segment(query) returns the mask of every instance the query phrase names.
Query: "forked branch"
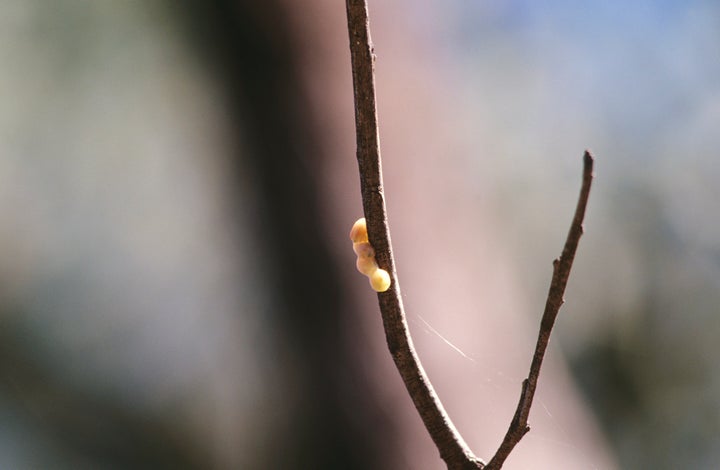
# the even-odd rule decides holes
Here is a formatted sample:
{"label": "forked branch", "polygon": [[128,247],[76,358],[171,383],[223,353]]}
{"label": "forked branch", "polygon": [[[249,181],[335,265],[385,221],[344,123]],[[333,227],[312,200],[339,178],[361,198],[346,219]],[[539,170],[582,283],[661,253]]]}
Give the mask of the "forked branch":
{"label": "forked branch", "polygon": [[563,302],[563,295],[582,229],[582,223],[592,178],[592,157],[586,151],[582,191],[576,212],[562,256],[555,261],[553,278],[529,375],[524,382],[518,407],[507,434],[496,454],[487,466],[473,454],[445,411],[426,374],[415,351],[406,320],[393,256],[383,188],[375,89],[373,48],[370,36],[367,0],[346,0],[351,55],[355,110],[357,149],[363,207],[369,240],[374,250],[378,266],[389,273],[392,282],[388,291],[378,293],[380,307],[388,348],[411,398],[428,432],[450,470],[499,469],[515,446],[529,429],[527,420],[537,384],[541,364],[558,311]]}

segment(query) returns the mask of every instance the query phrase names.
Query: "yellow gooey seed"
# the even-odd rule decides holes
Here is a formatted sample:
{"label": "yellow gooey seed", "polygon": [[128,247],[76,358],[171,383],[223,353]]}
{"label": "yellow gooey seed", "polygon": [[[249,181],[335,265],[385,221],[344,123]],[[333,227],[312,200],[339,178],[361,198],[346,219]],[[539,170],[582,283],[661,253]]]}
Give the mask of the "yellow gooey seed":
{"label": "yellow gooey seed", "polygon": [[350,234],[350,238],[353,243],[367,242],[368,240],[366,221],[364,217],[357,220],[352,227]]}
{"label": "yellow gooey seed", "polygon": [[358,271],[367,276],[371,276],[373,272],[377,270],[378,268],[377,264],[374,258],[366,258],[358,257],[356,264]]}
{"label": "yellow gooey seed", "polygon": [[376,269],[369,277],[371,286],[375,291],[380,292],[384,292],[388,290],[391,284],[390,276],[389,276],[388,272],[383,269]]}
{"label": "yellow gooey seed", "polygon": [[354,223],[350,233],[350,238],[353,243],[353,249],[357,256],[356,267],[360,272],[368,277],[371,287],[378,292],[384,292],[388,290],[391,284],[391,280],[388,272],[379,268],[375,259],[375,251],[368,241],[366,221],[365,218],[360,218]]}
{"label": "yellow gooey seed", "polygon": [[353,245],[353,249],[356,255],[360,258],[374,258],[375,254],[373,247],[371,246],[369,242],[365,241],[366,242],[354,243]]}

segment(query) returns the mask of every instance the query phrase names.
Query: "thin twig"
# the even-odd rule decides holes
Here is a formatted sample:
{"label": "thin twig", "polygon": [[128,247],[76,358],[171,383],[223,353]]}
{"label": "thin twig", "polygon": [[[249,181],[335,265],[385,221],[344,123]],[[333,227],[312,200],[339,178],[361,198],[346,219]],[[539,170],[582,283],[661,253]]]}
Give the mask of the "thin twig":
{"label": "thin twig", "polygon": [[501,468],[504,462],[515,446],[530,429],[528,425],[528,419],[537,385],[541,366],[553,327],[560,308],[564,302],[564,293],[572,266],[579,241],[583,233],[583,222],[593,177],[593,166],[594,160],[589,151],[585,151],[584,158],[582,185],[574,217],[561,256],[553,262],[553,274],[541,323],[537,342],[528,377],[523,381],[520,399],[515,413],[508,430],[497,452],[486,466],[484,470],[496,470]]}
{"label": "thin twig", "polygon": [[365,0],[346,0],[351,56],[355,106],[357,146],[357,157],[361,182],[362,202],[367,225],[369,240],[375,250],[378,265],[390,273],[392,281],[390,289],[378,295],[387,342],[391,355],[416,408],[448,468],[454,470],[473,470],[482,469],[484,464],[475,457],[450,420],[426,375],[414,348],[408,328],[400,294],[399,284],[393,258],[383,190],[376,105],[374,71],[374,55],[370,36],[367,4]]}

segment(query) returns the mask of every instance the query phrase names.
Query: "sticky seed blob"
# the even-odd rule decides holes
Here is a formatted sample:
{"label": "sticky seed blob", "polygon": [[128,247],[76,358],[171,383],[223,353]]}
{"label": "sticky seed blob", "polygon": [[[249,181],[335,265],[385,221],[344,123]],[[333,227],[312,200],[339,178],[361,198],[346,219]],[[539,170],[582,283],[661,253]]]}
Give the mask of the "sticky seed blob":
{"label": "sticky seed blob", "polygon": [[375,291],[380,292],[384,292],[388,290],[390,286],[391,282],[390,277],[387,271],[377,268],[369,277],[371,286]]}
{"label": "sticky seed blob", "polygon": [[376,292],[384,292],[388,290],[391,284],[391,279],[389,273],[385,270],[379,268],[375,259],[375,251],[368,241],[366,218],[359,218],[353,225],[350,232],[350,238],[353,243],[353,249],[357,257],[356,266],[359,272],[367,276],[371,286]]}

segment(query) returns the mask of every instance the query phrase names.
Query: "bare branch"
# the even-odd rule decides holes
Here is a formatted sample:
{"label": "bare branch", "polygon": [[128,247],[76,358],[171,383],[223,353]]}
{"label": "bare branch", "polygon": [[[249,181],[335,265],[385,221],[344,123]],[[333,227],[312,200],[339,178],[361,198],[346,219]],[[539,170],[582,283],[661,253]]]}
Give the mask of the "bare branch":
{"label": "bare branch", "polygon": [[449,469],[474,470],[483,468],[483,463],[475,457],[450,420],[424,371],[413,345],[408,328],[400,294],[399,283],[395,269],[383,191],[375,90],[373,49],[370,36],[367,4],[365,0],[346,0],[354,92],[357,145],[357,155],[361,184],[362,199],[370,243],[375,249],[378,265],[390,273],[392,281],[390,289],[378,294],[379,303],[389,350],[410,396],[439,452]]}
{"label": "bare branch", "polygon": [[363,206],[370,243],[374,248],[378,265],[390,274],[392,282],[389,291],[377,293],[389,350],[409,394],[441,456],[450,470],[500,469],[516,445],[530,429],[527,422],[536,389],[542,363],[552,330],[560,308],[564,301],[563,297],[579,241],[593,176],[593,158],[587,150],[584,155],[583,181],[576,210],[562,254],[553,264],[554,268],[538,338],[528,378],[523,381],[520,399],[514,416],[501,445],[487,466],[473,454],[450,420],[424,371],[413,345],[406,321],[392,250],[383,190],[374,76],[374,54],[370,37],[367,0],[346,0],[353,78],[358,162]]}
{"label": "bare branch", "polygon": [[589,151],[585,151],[584,158],[582,185],[574,217],[561,256],[553,262],[553,274],[541,323],[537,342],[528,377],[523,381],[520,399],[515,413],[508,430],[498,450],[484,469],[489,470],[496,470],[501,468],[504,462],[515,446],[530,429],[528,425],[528,419],[537,385],[541,366],[553,327],[560,308],[564,302],[564,293],[572,266],[579,241],[583,233],[583,222],[592,182],[594,160]]}

